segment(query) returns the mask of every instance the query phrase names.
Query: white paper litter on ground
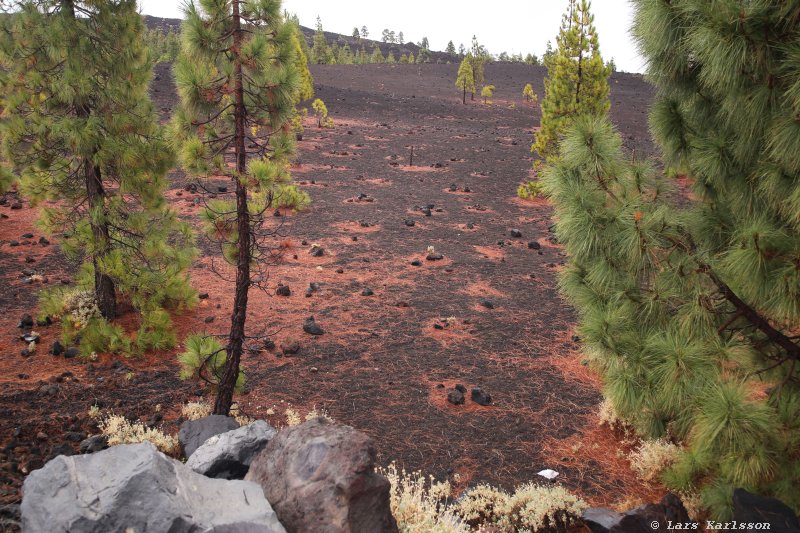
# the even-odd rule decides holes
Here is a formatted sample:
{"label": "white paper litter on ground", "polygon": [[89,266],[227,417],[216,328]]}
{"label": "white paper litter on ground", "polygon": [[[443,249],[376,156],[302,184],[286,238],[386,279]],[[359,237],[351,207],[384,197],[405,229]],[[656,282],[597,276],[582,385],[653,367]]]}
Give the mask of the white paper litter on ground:
{"label": "white paper litter on ground", "polygon": [[538,475],[543,477],[549,480],[552,480],[556,478],[559,474],[559,473],[551,469],[546,469],[537,473]]}

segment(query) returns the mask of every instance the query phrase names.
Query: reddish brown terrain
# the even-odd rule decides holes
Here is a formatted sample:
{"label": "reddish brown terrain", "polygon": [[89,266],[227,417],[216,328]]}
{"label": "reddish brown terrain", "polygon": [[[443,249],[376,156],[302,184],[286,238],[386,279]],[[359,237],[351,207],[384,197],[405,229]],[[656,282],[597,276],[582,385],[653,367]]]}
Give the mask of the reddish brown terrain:
{"label": "reddish brown terrain", "polygon": [[[639,485],[620,453],[625,449],[608,429],[598,427],[596,413],[601,397],[598,380],[582,363],[579,340],[573,336],[574,313],[556,292],[557,271],[566,259],[549,230],[552,210],[545,200],[521,201],[515,197],[516,186],[531,175],[530,146],[539,111],[521,100],[522,87],[530,81],[541,96],[543,69],[521,65],[489,65],[485,75],[497,88],[493,105],[462,101],[454,83],[457,65],[314,66],[316,94],[326,102],[336,128],[319,130],[310,117],[292,175],[313,198],[310,209],[283,219],[285,261],[270,271],[270,294],[252,290],[248,326],[250,335],[268,333],[278,346],[269,351],[254,342],[244,359],[249,391],[237,398],[244,412],[282,425],[287,403],[304,413],[315,406],[375,437],[381,464],[396,461],[405,468],[456,481],[458,490],[483,481],[508,488],[533,479],[543,467],[558,470],[562,482],[595,504],[615,504],[627,498],[656,498],[659,489]],[[18,199],[10,193],[0,211],[0,276],[0,501],[17,502],[23,476],[56,454],[76,450],[83,436],[98,431],[86,412],[92,404],[177,432],[181,403],[212,395],[199,384],[179,381],[176,350],[127,359],[102,353],[95,362],[47,355],[47,348],[58,336],[58,325],[36,327],[44,339],[34,355],[23,358],[17,323],[24,313],[37,314],[36,294],[43,282],[27,283],[25,271],[43,275],[50,285],[74,280],[76,267],[58,251],[58,234],[49,246],[39,245],[34,211],[22,197],[22,209],[10,209]],[[194,287],[210,296],[193,311],[174,318],[180,339],[190,331],[226,332],[232,303],[232,284],[210,271],[220,252],[200,238],[201,253],[192,270]],[[652,90],[638,75],[612,76],[612,115],[629,149],[648,154],[652,149],[645,119]],[[184,173],[175,171],[168,197],[177,210],[197,227],[199,210]],[[166,118],[177,102],[168,65],[160,64],[152,92],[158,108]],[[459,383],[491,393],[492,404],[483,408],[470,400],[458,407],[447,402],[447,391]],[[303,319],[313,315],[326,334],[314,337],[303,332]],[[282,355],[281,344],[297,340],[300,353]],[[278,281],[292,288],[289,298],[273,294]],[[309,255],[312,242],[326,249],[322,258]],[[429,245],[444,259],[426,261]],[[312,281],[321,287],[308,298],[304,293]],[[522,238],[511,238],[510,228],[520,229]],[[419,209],[432,204],[430,217]]]}

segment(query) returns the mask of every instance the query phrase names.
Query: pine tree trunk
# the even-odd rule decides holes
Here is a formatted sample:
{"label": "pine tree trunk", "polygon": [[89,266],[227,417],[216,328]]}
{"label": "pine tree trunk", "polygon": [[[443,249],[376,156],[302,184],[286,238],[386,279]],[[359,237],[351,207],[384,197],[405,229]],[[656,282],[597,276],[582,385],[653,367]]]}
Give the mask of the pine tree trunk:
{"label": "pine tree trunk", "polygon": [[466,82],[464,82],[463,90],[462,103],[463,104],[465,105],[466,93]]}
{"label": "pine tree trunk", "polygon": [[[110,320],[116,317],[116,296],[114,283],[112,279],[101,271],[98,265],[107,253],[110,242],[110,234],[108,225],[103,216],[103,221],[96,223],[91,214],[93,212],[105,210],[105,196],[100,169],[88,157],[82,161],[84,168],[84,178],[88,204],[90,209],[90,224],[94,242],[94,251],[92,257],[94,273],[94,286],[95,298],[99,311],[103,317]],[[91,109],[88,104],[80,103],[75,108],[76,117],[87,119],[91,113]],[[71,19],[76,18],[73,0],[65,0],[64,8]]]}
{"label": "pine tree trunk", "polygon": [[585,12],[581,12],[581,19],[578,23],[578,30],[580,33],[579,45],[578,68],[576,88],[576,95],[575,99],[576,103],[576,110],[577,112],[577,107],[580,103],[580,92],[582,77],[582,68],[583,46],[584,29],[583,18],[586,14]]}
{"label": "pine tree trunk", "polygon": [[247,187],[243,180],[246,170],[245,133],[245,112],[242,67],[241,58],[242,32],[239,6],[240,0],[233,0],[233,47],[232,52],[234,56],[234,118],[235,122],[234,143],[236,162],[236,173],[233,177],[236,189],[236,200],[238,247],[235,293],[227,351],[227,356],[222,376],[219,383],[213,414],[228,415],[233,401],[233,395],[238,376],[245,335],[245,327],[250,280],[251,244],[250,218],[247,202]]}
{"label": "pine tree trunk", "polygon": [[[93,236],[95,251],[92,257],[94,272],[94,285],[95,299],[101,315],[108,320],[115,318],[116,314],[116,298],[114,282],[107,274],[103,273],[99,264],[108,250],[110,239],[108,224],[104,222],[96,223],[90,213],[90,225]],[[85,184],[90,212],[102,211],[105,207],[103,186],[100,169],[92,164],[90,160],[84,160]]]}

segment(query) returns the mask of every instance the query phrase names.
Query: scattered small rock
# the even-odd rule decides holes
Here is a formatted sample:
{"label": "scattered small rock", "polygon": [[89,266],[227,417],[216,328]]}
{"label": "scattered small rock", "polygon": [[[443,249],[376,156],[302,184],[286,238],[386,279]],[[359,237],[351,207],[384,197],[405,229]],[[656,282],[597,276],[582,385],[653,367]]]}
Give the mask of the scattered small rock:
{"label": "scattered small rock", "polygon": [[454,388],[454,389],[459,391],[465,394],[467,390],[466,387],[462,384],[456,384]]}
{"label": "scattered small rock", "polygon": [[405,225],[409,227],[414,227],[415,225],[415,221],[410,219],[406,219],[404,222]]}
{"label": "scattered small rock", "polygon": [[527,247],[530,249],[537,250],[541,249],[541,245],[536,241],[530,241],[529,243],[528,241]]}
{"label": "scattered small rock", "polygon": [[447,399],[451,404],[456,405],[460,405],[465,402],[465,398],[464,393],[458,390],[453,389],[448,392]]}
{"label": "scattered small rock", "polygon": [[312,317],[307,318],[303,326],[303,330],[307,333],[313,335],[322,335],[326,332],[316,323],[313,316]]}
{"label": "scattered small rock", "polygon": [[208,324],[214,322],[215,318],[214,316],[207,316],[204,320],[204,322]]}
{"label": "scattered small rock", "polygon": [[210,298],[208,293],[200,293],[198,296],[199,299],[202,300]]}
{"label": "scattered small rock", "polygon": [[487,406],[491,404],[492,400],[491,395],[487,393],[480,388],[473,388],[471,392],[471,399],[476,403],[483,406]]}
{"label": "scattered small rock", "polygon": [[80,350],[76,347],[68,347],[64,353],[64,358],[69,359],[74,358],[80,355]]}
{"label": "scattered small rock", "polygon": [[431,261],[436,261],[441,260],[444,258],[442,254],[438,253],[431,253],[426,256],[426,260]]}
{"label": "scattered small rock", "polygon": [[291,291],[289,286],[287,285],[279,285],[276,290],[276,295],[280,296],[284,296],[287,297],[291,295]]}
{"label": "scattered small rock", "polygon": [[480,301],[480,305],[488,309],[494,309],[494,304],[490,301],[486,299],[484,299]]}
{"label": "scattered small rock", "polygon": [[422,265],[422,263],[420,260],[416,259],[409,263],[413,266],[417,266],[417,267]]}
{"label": "scattered small rock", "polygon": [[285,355],[295,355],[299,353],[300,349],[300,345],[298,341],[291,339],[289,339],[280,345],[281,349]]}
{"label": "scattered small rock", "polygon": [[361,293],[362,296],[371,296],[375,293],[369,288],[364,288]]}
{"label": "scattered small rock", "polygon": [[21,318],[19,323],[17,327],[21,329],[32,328],[34,324],[33,318],[30,314],[26,314],[21,317]]}

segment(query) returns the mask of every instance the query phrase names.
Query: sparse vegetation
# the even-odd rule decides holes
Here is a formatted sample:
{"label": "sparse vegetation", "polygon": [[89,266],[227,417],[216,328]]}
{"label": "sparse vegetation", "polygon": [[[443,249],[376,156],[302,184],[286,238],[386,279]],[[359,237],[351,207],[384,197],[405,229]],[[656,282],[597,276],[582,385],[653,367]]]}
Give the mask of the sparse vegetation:
{"label": "sparse vegetation", "polygon": [[318,127],[323,128],[333,128],[334,124],[333,119],[328,116],[328,110],[324,102],[320,99],[315,99],[312,104],[312,108],[314,111],[317,118]]}
{"label": "sparse vegetation", "polygon": [[468,91],[473,95],[475,91],[475,82],[472,69],[470,55],[468,54],[461,63],[459,67],[456,82],[457,87],[462,90],[462,103],[466,104],[466,95]]}
{"label": "sparse vegetation", "polygon": [[131,422],[122,416],[118,415],[109,415],[99,423],[101,433],[106,437],[109,446],[113,446],[125,444],[133,444],[145,442],[149,442],[156,446],[157,449],[166,454],[174,454],[178,452],[179,448],[178,440],[174,436],[168,435],[157,429],[148,427],[139,422]]}
{"label": "sparse vegetation", "polygon": [[529,83],[525,85],[522,94],[526,101],[535,104],[538,102],[538,97],[534,91],[531,84]]}
{"label": "sparse vegetation", "polygon": [[494,85],[485,85],[481,91],[481,96],[484,100],[483,101],[484,104],[492,104],[491,99],[494,93],[495,87]]}

